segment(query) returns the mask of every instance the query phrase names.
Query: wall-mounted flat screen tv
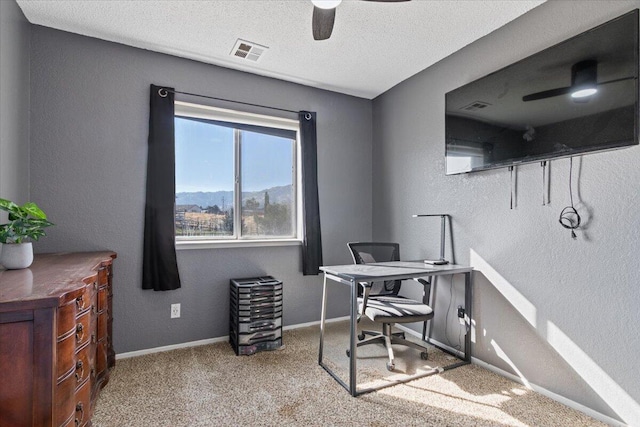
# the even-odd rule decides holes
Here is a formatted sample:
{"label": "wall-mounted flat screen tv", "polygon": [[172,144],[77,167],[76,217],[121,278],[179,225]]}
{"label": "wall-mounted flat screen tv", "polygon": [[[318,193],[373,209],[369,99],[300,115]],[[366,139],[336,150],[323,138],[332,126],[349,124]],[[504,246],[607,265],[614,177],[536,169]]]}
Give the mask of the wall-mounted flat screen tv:
{"label": "wall-mounted flat screen tv", "polygon": [[637,144],[639,135],[638,88],[638,8],[626,14],[452,91],[446,94],[446,175],[464,173],[582,154],[599,150],[606,150]]}

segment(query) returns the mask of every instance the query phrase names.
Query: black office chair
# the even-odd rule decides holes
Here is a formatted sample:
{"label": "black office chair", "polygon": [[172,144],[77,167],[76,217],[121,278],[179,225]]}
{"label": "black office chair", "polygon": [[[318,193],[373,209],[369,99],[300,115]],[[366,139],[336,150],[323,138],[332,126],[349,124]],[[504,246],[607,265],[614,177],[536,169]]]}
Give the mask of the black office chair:
{"label": "black office chair", "polygon": [[[398,295],[402,281],[396,280],[370,284],[362,282],[358,290],[358,296],[359,309],[357,319],[358,323],[364,314],[376,323],[382,323],[382,332],[372,331],[363,331],[358,336],[358,347],[379,342],[383,343],[388,350],[389,358],[387,369],[391,372],[395,367],[392,344],[400,344],[421,350],[421,358],[425,361],[428,357],[427,348],[422,345],[406,340],[403,332],[392,334],[392,328],[395,323],[402,323],[425,322],[435,316],[432,308],[426,303],[406,298]],[[354,242],[348,244],[355,264],[362,264],[400,260],[399,249],[399,244],[395,243],[369,242]],[[429,301],[430,290],[431,286],[430,281],[422,279],[414,279],[423,285],[423,301]],[[365,335],[372,335],[372,337],[365,339]],[[346,355],[350,356],[348,350]]]}

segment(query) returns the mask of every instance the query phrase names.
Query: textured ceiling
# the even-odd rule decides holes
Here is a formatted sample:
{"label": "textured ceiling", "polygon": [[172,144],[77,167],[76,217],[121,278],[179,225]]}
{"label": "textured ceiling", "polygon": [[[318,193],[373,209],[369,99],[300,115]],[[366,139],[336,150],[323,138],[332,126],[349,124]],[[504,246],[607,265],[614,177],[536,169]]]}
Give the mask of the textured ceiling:
{"label": "textured ceiling", "polygon": [[[312,5],[309,0],[235,0],[195,1],[109,0],[16,0],[31,23],[253,73],[371,99],[470,43],[500,27],[543,2],[545,0],[474,1],[441,1],[415,0],[399,3],[380,3],[352,0],[345,0],[337,9],[334,29],[330,40],[314,41],[311,30]],[[269,47],[257,63],[229,56],[238,38]]]}

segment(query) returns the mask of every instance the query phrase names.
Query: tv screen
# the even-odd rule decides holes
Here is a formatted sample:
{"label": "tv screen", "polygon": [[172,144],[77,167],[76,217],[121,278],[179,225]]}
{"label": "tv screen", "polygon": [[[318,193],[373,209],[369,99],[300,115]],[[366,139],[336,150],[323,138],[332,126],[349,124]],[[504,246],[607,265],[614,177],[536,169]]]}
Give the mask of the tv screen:
{"label": "tv screen", "polygon": [[533,162],[638,144],[638,9],[459,88],[447,93],[445,122],[446,142],[446,175],[457,174]]}

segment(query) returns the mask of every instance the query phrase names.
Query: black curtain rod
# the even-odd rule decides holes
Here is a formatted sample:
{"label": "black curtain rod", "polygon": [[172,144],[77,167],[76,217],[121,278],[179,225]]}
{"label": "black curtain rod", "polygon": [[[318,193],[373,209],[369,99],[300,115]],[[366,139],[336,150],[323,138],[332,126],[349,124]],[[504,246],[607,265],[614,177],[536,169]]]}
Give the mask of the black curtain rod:
{"label": "black curtain rod", "polygon": [[[160,88],[157,93],[162,97],[166,97],[166,92],[170,92],[176,94],[182,94],[190,96],[200,97],[210,99],[234,103],[251,106],[270,109],[275,110],[297,114],[300,112],[291,110],[274,107],[257,104],[250,103],[238,101],[215,97],[197,94],[172,90],[165,88]],[[165,92],[163,95],[163,91]]]}

